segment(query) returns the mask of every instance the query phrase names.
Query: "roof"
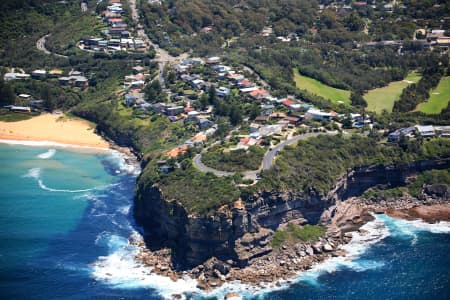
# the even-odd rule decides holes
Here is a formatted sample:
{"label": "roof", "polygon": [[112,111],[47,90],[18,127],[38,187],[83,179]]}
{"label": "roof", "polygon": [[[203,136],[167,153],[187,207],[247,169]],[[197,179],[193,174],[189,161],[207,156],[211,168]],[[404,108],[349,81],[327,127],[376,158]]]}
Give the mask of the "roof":
{"label": "roof", "polygon": [[260,89],[258,90],[257,90],[250,92],[250,96],[255,97],[256,97],[267,94],[267,91],[264,89]]}
{"label": "roof", "polygon": [[194,141],[206,141],[207,139],[208,138],[204,135],[202,134],[198,134],[196,135],[191,139]]}
{"label": "roof", "polygon": [[170,157],[176,157],[181,154],[185,153],[188,149],[189,147],[186,145],[182,145],[182,146],[175,148],[167,152],[166,155]]}
{"label": "roof", "polygon": [[287,99],[282,102],[282,103],[287,106],[289,106],[295,103],[291,100],[289,99]]}
{"label": "roof", "polygon": [[301,119],[299,117],[291,116],[287,116],[283,119],[285,120],[293,122],[297,122]]}
{"label": "roof", "polygon": [[419,132],[419,133],[428,132],[434,132],[434,127],[431,125],[424,126],[418,125],[415,126],[416,128]]}

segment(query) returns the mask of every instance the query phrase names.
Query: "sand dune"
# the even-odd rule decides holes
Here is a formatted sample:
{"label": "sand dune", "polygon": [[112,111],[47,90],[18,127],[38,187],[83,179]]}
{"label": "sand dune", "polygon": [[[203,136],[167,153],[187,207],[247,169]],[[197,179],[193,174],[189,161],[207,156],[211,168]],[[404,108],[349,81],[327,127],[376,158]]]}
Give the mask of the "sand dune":
{"label": "sand dune", "polygon": [[108,149],[110,145],[98,135],[94,133],[93,127],[86,121],[64,117],[63,115],[44,114],[28,120],[15,122],[0,122],[0,139],[7,140],[32,141],[44,141],[79,146],[85,146]]}

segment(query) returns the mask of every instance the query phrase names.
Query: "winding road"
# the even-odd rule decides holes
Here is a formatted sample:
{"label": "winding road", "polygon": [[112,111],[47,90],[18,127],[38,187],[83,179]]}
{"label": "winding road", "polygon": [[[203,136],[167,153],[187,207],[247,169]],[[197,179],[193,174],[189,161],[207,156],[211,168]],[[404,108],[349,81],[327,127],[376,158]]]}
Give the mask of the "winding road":
{"label": "winding road", "polygon": [[[273,165],[276,156],[283,148],[287,146],[298,142],[298,141],[306,139],[320,135],[336,135],[336,132],[319,132],[315,133],[307,133],[295,136],[287,140],[280,143],[270,150],[266,152],[263,158],[261,166],[258,170],[253,170],[241,172],[244,176],[244,178],[256,180],[259,173],[263,170],[269,170]],[[202,154],[198,154],[193,158],[193,163],[196,168],[203,172],[209,172],[219,177],[231,176],[235,174],[236,172],[223,171],[211,168],[203,164],[201,160]]]}
{"label": "winding road", "polygon": [[68,56],[63,55],[52,52],[48,50],[45,46],[46,40],[50,35],[51,34],[46,34],[48,35],[45,35],[38,40],[37,39],[36,45],[37,49],[44,52],[45,53],[49,55],[54,55],[59,57],[68,58]]}
{"label": "winding road", "polygon": [[158,44],[152,42],[147,35],[144,30],[142,25],[139,21],[139,13],[136,4],[136,0],[128,0],[129,5],[131,9],[131,15],[134,23],[135,23],[137,30],[137,35],[143,39],[146,43],[150,45],[154,48],[156,52],[155,61],[157,61],[159,66],[159,72],[158,79],[160,83],[162,88],[165,88],[165,83],[163,74],[167,63],[172,63],[179,62],[186,59],[188,57],[188,53],[184,53],[177,57],[171,56],[168,52],[161,48],[160,48]]}

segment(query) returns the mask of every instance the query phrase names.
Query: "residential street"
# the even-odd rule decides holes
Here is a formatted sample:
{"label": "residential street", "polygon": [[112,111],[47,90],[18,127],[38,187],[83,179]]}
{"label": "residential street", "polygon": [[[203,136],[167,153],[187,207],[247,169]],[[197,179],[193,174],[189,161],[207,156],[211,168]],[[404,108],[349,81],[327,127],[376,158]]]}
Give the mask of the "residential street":
{"label": "residential street", "polygon": [[188,53],[184,53],[177,57],[171,56],[168,52],[161,48],[156,44],[152,42],[146,34],[145,31],[139,21],[139,13],[136,4],[136,0],[128,0],[131,9],[132,19],[136,25],[137,31],[138,36],[142,38],[143,40],[154,48],[156,52],[156,55],[154,60],[158,62],[159,66],[159,72],[158,79],[160,83],[162,88],[165,88],[164,76],[163,75],[166,64],[181,61],[188,57]]}
{"label": "residential street", "polygon": [[[292,138],[278,144],[271,150],[267,152],[264,156],[260,169],[256,170],[241,172],[246,179],[257,179],[257,174],[263,170],[269,170],[272,166],[276,156],[284,147],[305,139],[323,134],[324,135],[335,135],[338,133],[332,132],[319,132],[315,133],[307,133],[300,135],[292,137]],[[201,159],[202,155],[197,153],[193,160],[194,166],[198,169],[203,172],[208,172],[212,173],[218,177],[231,176],[235,174],[235,172],[230,172],[217,170],[212,168],[208,167],[202,163]]]}

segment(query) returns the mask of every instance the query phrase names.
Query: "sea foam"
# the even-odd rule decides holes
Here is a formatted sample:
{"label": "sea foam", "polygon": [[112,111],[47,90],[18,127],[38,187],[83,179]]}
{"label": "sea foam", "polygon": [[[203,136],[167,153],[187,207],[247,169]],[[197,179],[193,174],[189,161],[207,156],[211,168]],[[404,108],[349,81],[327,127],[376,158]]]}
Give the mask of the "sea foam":
{"label": "sea foam", "polygon": [[22,177],[27,178],[32,178],[36,180],[40,188],[47,191],[54,192],[76,193],[78,193],[92,191],[97,189],[99,188],[79,189],[72,190],[68,189],[57,189],[51,188],[45,185],[42,180],[41,177],[41,169],[39,168],[32,168]]}
{"label": "sea foam", "polygon": [[35,147],[48,147],[69,148],[74,148],[99,151],[106,152],[112,151],[110,149],[98,147],[67,144],[55,142],[47,141],[34,141],[16,140],[0,139],[0,143],[6,144],[17,145],[21,145]]}
{"label": "sea foam", "polygon": [[[313,266],[310,270],[298,273],[298,276],[290,281],[281,280],[277,282],[255,286],[234,282],[228,282],[210,292],[202,291],[196,287],[197,282],[193,279],[186,277],[175,282],[166,277],[150,273],[151,269],[134,260],[135,256],[138,252],[138,248],[129,244],[127,239],[104,233],[99,236],[97,242],[105,243],[105,239],[111,254],[99,258],[92,266],[92,275],[97,279],[108,283],[117,288],[141,288],[145,287],[154,289],[163,297],[169,299],[174,294],[183,294],[193,298],[214,297],[221,299],[228,293],[235,292],[245,298],[252,298],[276,291],[288,288],[291,284],[300,282],[315,286],[321,286],[319,277],[324,274],[331,273],[344,269],[348,269],[358,272],[384,267],[383,261],[363,259],[360,258],[370,247],[391,235],[401,234],[414,238],[416,231],[428,231],[434,233],[450,233],[450,222],[444,222],[433,224],[429,224],[422,221],[406,221],[391,218],[385,215],[374,215],[375,219],[362,226],[360,231],[353,233],[351,241],[341,247],[346,252],[346,256],[328,258],[324,261]],[[136,232],[132,234],[140,235]]]}
{"label": "sea foam", "polygon": [[56,150],[54,149],[50,149],[46,152],[38,155],[37,157],[41,159],[48,159],[54,156],[56,152]]}

